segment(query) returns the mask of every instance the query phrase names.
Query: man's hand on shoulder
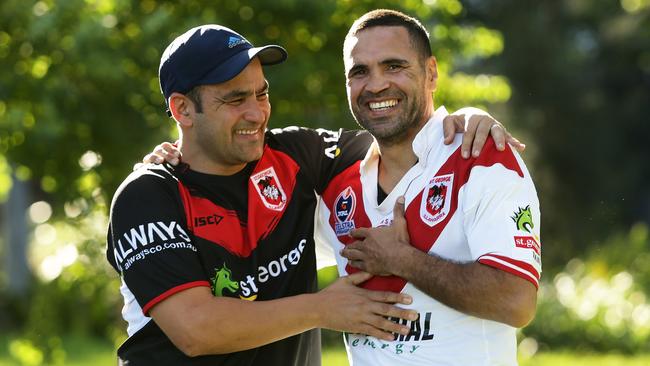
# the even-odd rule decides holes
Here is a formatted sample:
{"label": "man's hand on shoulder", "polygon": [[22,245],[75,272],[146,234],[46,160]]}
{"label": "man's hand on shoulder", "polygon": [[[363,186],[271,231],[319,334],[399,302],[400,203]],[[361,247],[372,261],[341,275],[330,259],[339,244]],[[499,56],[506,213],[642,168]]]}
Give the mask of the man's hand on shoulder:
{"label": "man's hand on shoulder", "polygon": [[181,160],[182,156],[181,152],[175,144],[168,142],[164,142],[154,147],[152,152],[144,156],[141,163],[135,164],[133,170],[139,169],[141,167],[145,164],[162,164],[164,161],[174,166],[179,164]]}
{"label": "man's hand on shoulder", "polygon": [[505,150],[505,143],[509,144],[519,152],[523,152],[526,146],[510,134],[503,125],[486,112],[477,108],[467,107],[459,110],[452,114],[445,117],[443,121],[444,141],[445,144],[452,144],[456,133],[463,133],[463,140],[461,146],[461,156],[466,159],[470,157],[470,149],[472,157],[478,157],[489,135],[493,138],[499,151]]}

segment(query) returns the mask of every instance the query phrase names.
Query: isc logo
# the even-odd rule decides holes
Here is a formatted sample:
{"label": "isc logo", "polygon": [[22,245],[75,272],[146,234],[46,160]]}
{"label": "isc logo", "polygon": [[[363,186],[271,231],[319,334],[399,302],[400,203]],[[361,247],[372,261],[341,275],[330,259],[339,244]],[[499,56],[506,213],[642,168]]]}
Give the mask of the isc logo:
{"label": "isc logo", "polygon": [[212,224],[216,225],[220,223],[224,217],[216,214],[213,214],[213,215],[201,217],[195,217],[194,220],[194,226],[196,227],[200,227]]}

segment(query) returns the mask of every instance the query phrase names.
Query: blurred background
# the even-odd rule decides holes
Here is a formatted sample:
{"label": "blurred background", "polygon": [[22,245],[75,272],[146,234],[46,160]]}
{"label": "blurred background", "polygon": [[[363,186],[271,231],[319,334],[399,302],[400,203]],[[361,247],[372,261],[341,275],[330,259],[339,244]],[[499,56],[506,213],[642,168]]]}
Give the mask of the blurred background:
{"label": "blurred background", "polygon": [[[356,0],[256,0],[171,1],[81,0],[2,0],[0,10],[0,365],[115,365],[115,349],[126,337],[116,273],[106,263],[104,251],[108,210],[113,191],[136,163],[159,142],[176,139],[175,125],[166,116],[156,76],[162,49],[177,35],[200,23],[219,23],[236,29],[255,44],[280,43],[290,52],[287,64],[267,68],[273,111],[270,127],[293,125],[330,128],[356,128],[346,105],[341,45],[347,29],[358,16],[373,8],[394,8],[419,18],[429,30],[441,77],[435,101],[451,110],[467,105],[484,107],[529,146],[523,155],[534,178],[542,206],[543,276],[536,319],[519,333],[519,355],[522,365],[650,365],[650,123],[650,0]],[[325,333],[324,365],[346,365],[340,334]],[[336,273],[327,269],[320,274],[324,286]]]}

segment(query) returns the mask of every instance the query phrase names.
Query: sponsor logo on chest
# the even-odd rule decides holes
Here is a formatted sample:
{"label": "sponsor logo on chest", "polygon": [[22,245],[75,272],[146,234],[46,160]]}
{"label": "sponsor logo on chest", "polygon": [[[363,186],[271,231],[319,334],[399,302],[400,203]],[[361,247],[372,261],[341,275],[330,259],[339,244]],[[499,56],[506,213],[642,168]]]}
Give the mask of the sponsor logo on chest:
{"label": "sponsor logo on chest", "polygon": [[420,216],[423,222],[432,227],[446,218],[450,210],[452,197],[453,182],[454,174],[448,174],[433,177],[427,184],[422,194],[423,194],[420,210]]}
{"label": "sponsor logo on chest", "polygon": [[273,167],[270,167],[251,176],[251,178],[256,190],[265,206],[271,210],[282,211],[286,204],[286,195],[281,185],[277,175]]}
{"label": "sponsor logo on chest", "polygon": [[292,249],[278,258],[258,266],[254,273],[244,273],[237,276],[233,275],[233,272],[224,261],[219,267],[214,267],[213,271],[214,275],[210,278],[212,292],[215,297],[228,296],[232,297],[237,296],[244,300],[253,301],[257,299],[260,289],[264,284],[282,276],[300,263],[307,241],[306,239],[301,239],[295,248]]}
{"label": "sponsor logo on chest", "polygon": [[336,218],[335,231],[337,236],[347,235],[351,230],[355,228],[355,224],[353,219],[356,208],[356,196],[352,188],[348,185],[337,197],[334,203],[334,214]]}

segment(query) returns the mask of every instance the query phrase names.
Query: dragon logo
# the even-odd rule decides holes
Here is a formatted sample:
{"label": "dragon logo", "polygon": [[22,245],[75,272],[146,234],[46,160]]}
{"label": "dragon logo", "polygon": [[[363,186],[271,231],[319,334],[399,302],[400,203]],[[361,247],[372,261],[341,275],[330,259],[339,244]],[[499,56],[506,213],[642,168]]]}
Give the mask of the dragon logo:
{"label": "dragon logo", "polygon": [[215,276],[211,278],[211,286],[214,296],[218,297],[223,296],[223,290],[226,289],[232,293],[235,293],[239,288],[238,282],[231,279],[232,274],[231,270],[226,267],[225,263],[220,269],[215,269]]}
{"label": "dragon logo", "polygon": [[422,198],[420,210],[421,219],[428,225],[432,227],[445,219],[450,211],[451,206],[453,183],[453,174],[448,174],[444,175],[436,176],[429,180],[422,194]]}
{"label": "dragon logo", "polygon": [[515,222],[517,230],[524,231],[532,234],[532,230],[534,227],[534,225],[530,208],[530,204],[524,208],[519,207],[517,212],[510,218]]}
{"label": "dragon logo", "polygon": [[277,211],[282,211],[286,204],[287,200],[286,196],[273,167],[270,167],[258,173],[257,173],[250,178],[253,182],[255,188],[265,206],[270,209]]}

